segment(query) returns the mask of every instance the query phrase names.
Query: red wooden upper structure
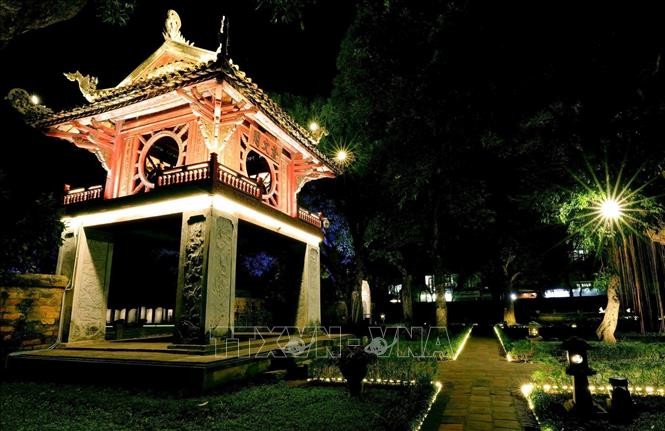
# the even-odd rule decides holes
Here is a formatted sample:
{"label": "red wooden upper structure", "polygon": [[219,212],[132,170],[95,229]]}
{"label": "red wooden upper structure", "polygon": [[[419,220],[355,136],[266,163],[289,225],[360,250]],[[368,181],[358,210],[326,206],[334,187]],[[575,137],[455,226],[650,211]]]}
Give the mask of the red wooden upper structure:
{"label": "red wooden upper structure", "polygon": [[96,89],[97,78],[76,73],[64,74],[72,81],[77,81],[88,104],[55,113],[41,105],[29,107],[23,100],[28,93],[20,89],[9,97],[17,108],[28,115],[27,120],[33,126],[45,129],[47,135],[67,140],[78,147],[93,152],[107,172],[106,184],[87,189],[69,190],[65,198],[66,204],[96,199],[109,199],[149,192],[155,188],[208,179],[218,181],[254,197],[278,211],[320,226],[318,217],[298,208],[297,192],[310,180],[334,176],[337,167],[316,148],[317,139],[297,123],[278,106],[229,59],[224,58],[220,50],[211,51],[196,47],[180,34],[180,20],[176,12],[169,10],[164,33],[165,42],[114,88]]}

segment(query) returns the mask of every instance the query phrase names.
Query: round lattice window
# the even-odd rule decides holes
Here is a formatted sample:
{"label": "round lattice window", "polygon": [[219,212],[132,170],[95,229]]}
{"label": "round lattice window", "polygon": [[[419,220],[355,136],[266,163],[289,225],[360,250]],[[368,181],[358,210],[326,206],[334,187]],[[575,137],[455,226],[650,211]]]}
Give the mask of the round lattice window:
{"label": "round lattice window", "polygon": [[183,153],[182,148],[182,142],[179,136],[173,133],[168,132],[164,132],[155,135],[148,141],[141,153],[139,164],[139,174],[144,184],[149,188],[153,188],[159,172],[182,164]]}
{"label": "round lattice window", "polygon": [[263,196],[267,196],[272,192],[273,186],[273,174],[269,163],[266,158],[255,151],[251,150],[247,155],[245,168],[248,176],[256,181],[261,189]]}

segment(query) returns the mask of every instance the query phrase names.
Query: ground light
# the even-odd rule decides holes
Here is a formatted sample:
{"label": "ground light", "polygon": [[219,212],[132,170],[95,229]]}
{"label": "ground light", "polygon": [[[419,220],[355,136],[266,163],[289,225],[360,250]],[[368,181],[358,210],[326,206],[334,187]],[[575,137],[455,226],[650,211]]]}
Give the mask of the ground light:
{"label": "ground light", "polygon": [[[543,390],[546,393],[559,394],[572,392],[573,388],[571,385],[562,385],[560,386],[555,383],[547,383],[540,385],[533,383],[529,383],[522,386],[526,391],[530,386],[532,391],[538,388]],[[628,385],[628,390],[631,394],[639,396],[649,395],[658,396],[665,396],[665,388],[656,387],[655,385],[642,387],[643,386],[632,386]],[[613,387],[610,385],[589,385],[588,388],[592,394],[611,394]]]}
{"label": "ground light", "polygon": [[469,330],[465,336],[465,337],[455,353],[453,357],[453,360],[457,360],[457,358],[461,353],[462,352],[467,341],[470,336],[473,329],[473,325],[471,329],[472,330]]}
{"label": "ground light", "polygon": [[500,343],[505,354],[506,360],[511,363],[513,359],[512,356],[507,350],[504,343],[503,339],[500,334],[499,331],[498,326],[500,325],[495,325],[493,328],[496,335]]}

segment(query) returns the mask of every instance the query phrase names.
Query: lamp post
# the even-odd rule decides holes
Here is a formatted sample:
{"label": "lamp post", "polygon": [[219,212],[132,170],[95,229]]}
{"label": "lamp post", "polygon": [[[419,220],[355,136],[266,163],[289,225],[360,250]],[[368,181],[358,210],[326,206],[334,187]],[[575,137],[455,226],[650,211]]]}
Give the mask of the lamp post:
{"label": "lamp post", "polygon": [[597,373],[588,366],[588,357],[587,353],[590,346],[586,341],[578,337],[572,337],[562,343],[561,348],[567,351],[567,363],[566,374],[573,376],[573,399],[565,402],[564,406],[566,410],[574,413],[580,416],[590,416],[593,409],[593,403],[589,386],[588,377]]}

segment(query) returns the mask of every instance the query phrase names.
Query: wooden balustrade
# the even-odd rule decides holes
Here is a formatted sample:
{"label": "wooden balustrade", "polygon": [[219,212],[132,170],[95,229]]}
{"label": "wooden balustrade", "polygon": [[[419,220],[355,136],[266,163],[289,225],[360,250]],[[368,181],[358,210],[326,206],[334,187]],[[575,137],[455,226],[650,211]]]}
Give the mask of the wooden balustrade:
{"label": "wooden balustrade", "polygon": [[203,163],[193,164],[170,169],[163,172],[157,177],[157,187],[167,186],[202,181],[210,178],[210,170],[208,161]]}
{"label": "wooden balustrade", "polygon": [[94,200],[101,199],[103,194],[103,189],[101,185],[93,186],[88,188],[70,189],[67,184],[65,187],[65,194],[63,200],[64,205],[68,205],[73,204]]}
{"label": "wooden balustrade", "polygon": [[[192,183],[208,182],[213,184],[220,183],[260,200],[262,195],[261,190],[257,183],[253,180],[220,164],[217,159],[217,155],[213,153],[209,162],[204,162],[167,169],[159,173],[155,182],[156,188]],[[65,205],[75,204],[103,198],[103,186],[94,186],[86,189],[82,188],[73,190],[66,186],[64,200]],[[321,216],[299,207],[297,213],[297,218],[318,228],[322,228],[322,221]]]}
{"label": "wooden balustrade", "polygon": [[[207,162],[173,168],[163,172],[158,176],[157,183],[157,187],[168,186],[203,181],[212,179],[213,183],[217,181],[258,199],[262,196],[259,187],[253,180],[242,175],[220,164],[217,160],[216,154],[213,153],[209,162]],[[216,173],[211,176],[211,172]]]}
{"label": "wooden balustrade", "polygon": [[249,178],[243,176],[219,164],[218,173],[218,180],[223,183],[258,199],[261,199],[261,191],[256,182]]}
{"label": "wooden balustrade", "polygon": [[299,207],[298,210],[298,217],[299,219],[317,227],[318,228],[322,228],[322,222],[321,217],[317,214],[312,213],[304,209]]}

